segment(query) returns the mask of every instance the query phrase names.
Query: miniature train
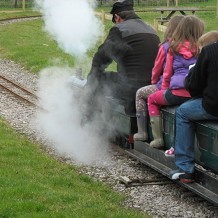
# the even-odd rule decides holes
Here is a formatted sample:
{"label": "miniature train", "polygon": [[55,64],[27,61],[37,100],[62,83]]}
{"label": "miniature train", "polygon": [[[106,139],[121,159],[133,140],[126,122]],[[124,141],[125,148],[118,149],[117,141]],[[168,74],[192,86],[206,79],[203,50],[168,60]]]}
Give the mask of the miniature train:
{"label": "miniature train", "polygon": [[[113,142],[123,148],[127,154],[159,172],[170,179],[169,174],[171,170],[176,168],[173,157],[166,157],[163,151],[170,148],[173,143],[174,137],[174,119],[175,107],[166,107],[161,109],[164,144],[164,150],[159,150],[149,146],[149,143],[140,141],[134,141],[133,136],[137,131],[137,123],[135,114],[126,114],[125,109],[121,101],[110,96],[106,96],[103,113],[106,113],[109,118],[105,123],[112,123],[116,130],[112,138]],[[199,195],[215,205],[218,206],[218,136],[218,121],[200,121],[196,123],[196,130],[195,159],[196,163],[195,176],[195,182],[186,184],[177,181],[176,182]],[[71,85],[75,88],[81,90],[85,83],[86,82],[79,79],[71,80]],[[153,139],[151,135],[150,140]],[[151,131],[147,131],[151,134]]]}

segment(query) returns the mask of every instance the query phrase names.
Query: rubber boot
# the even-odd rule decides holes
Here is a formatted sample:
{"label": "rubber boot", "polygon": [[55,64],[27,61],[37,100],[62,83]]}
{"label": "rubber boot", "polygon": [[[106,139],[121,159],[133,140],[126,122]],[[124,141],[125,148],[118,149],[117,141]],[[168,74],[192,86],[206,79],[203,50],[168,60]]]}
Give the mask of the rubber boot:
{"label": "rubber boot", "polygon": [[137,112],[136,115],[137,119],[138,133],[134,134],[134,140],[137,141],[146,141],[148,137],[147,130],[147,119],[146,112],[145,112],[139,111],[141,112]]}
{"label": "rubber boot", "polygon": [[162,123],[161,116],[151,116],[150,119],[151,127],[152,129],[153,141],[150,142],[150,146],[155,148],[159,148],[164,146],[164,144],[162,132]]}

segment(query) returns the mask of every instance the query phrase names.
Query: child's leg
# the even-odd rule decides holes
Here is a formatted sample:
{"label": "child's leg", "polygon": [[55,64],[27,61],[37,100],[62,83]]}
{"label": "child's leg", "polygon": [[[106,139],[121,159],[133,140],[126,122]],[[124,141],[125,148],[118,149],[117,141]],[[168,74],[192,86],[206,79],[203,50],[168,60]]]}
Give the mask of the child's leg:
{"label": "child's leg", "polygon": [[147,112],[147,105],[146,103],[149,95],[151,95],[151,94],[156,92],[158,89],[157,90],[156,85],[150,85],[143,87],[139,89],[136,93],[136,111],[140,111]]}
{"label": "child's leg", "polygon": [[146,141],[148,137],[147,130],[147,125],[148,121],[147,116],[147,104],[146,104],[148,96],[152,93],[153,93],[157,90],[156,85],[148,85],[150,86],[146,86],[139,89],[136,94],[136,113],[137,119],[138,133],[134,134],[134,140],[139,141]]}
{"label": "child's leg", "polygon": [[[166,100],[169,105],[179,105],[190,99],[190,97],[186,97],[178,96],[174,95],[171,90],[168,89],[165,93],[164,95]],[[174,156],[175,152],[174,147],[175,143],[176,127],[175,129],[176,124],[176,120],[174,118],[173,135],[174,135],[173,142],[171,148],[165,151],[165,156]]]}
{"label": "child's leg", "polygon": [[159,116],[160,114],[160,106],[168,105],[168,104],[165,99],[164,94],[166,90],[162,90],[158,91],[152,94],[148,97],[148,109],[150,118],[152,116]]}
{"label": "child's leg", "polygon": [[150,117],[151,128],[152,128],[153,141],[150,142],[150,146],[156,148],[164,147],[163,146],[164,144],[162,132],[162,121],[160,115],[160,106],[163,105],[167,105],[167,103],[164,97],[165,90],[160,90],[150,95],[148,99],[148,109]]}

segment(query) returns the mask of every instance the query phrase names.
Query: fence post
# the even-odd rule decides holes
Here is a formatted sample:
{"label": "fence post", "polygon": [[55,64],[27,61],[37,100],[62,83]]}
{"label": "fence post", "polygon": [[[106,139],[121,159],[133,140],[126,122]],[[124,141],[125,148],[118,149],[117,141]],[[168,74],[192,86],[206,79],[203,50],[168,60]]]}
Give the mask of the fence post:
{"label": "fence post", "polygon": [[167,0],[167,6],[168,8],[170,3],[169,0]]}
{"label": "fence post", "polygon": [[[105,18],[106,20],[105,16],[105,12],[103,10],[101,13],[101,17],[103,26],[105,26]],[[102,39],[102,44],[104,42],[105,38],[105,27],[103,32]]]}
{"label": "fence post", "polygon": [[154,28],[157,32],[158,30],[158,23],[156,19],[154,19]]}
{"label": "fence post", "polygon": [[217,1],[217,12],[216,16],[218,17],[218,0]]}
{"label": "fence post", "polygon": [[22,0],[22,8],[24,12],[25,10],[25,0]]}

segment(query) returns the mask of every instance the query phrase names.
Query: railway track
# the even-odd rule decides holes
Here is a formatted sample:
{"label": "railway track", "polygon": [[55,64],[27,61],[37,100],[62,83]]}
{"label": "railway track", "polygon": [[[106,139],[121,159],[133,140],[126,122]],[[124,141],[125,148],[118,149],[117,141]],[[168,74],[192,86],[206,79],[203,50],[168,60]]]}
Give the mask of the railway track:
{"label": "railway track", "polygon": [[[29,104],[42,109],[37,103],[38,99],[38,96],[37,96],[31,91],[17,83],[4,76],[0,75],[0,87],[13,95],[17,98]],[[3,24],[3,25],[8,23],[6,22],[15,22],[28,19],[34,19],[43,17],[40,15],[35,15],[33,16],[26,16],[16,17],[10,18],[0,19],[0,25]]]}
{"label": "railway track", "polygon": [[10,18],[0,19],[0,26],[2,26],[18,22],[27,20],[38,19],[42,17],[41,15],[37,15],[35,16],[25,16]]}
{"label": "railway track", "polygon": [[38,96],[36,95],[31,91],[26,88],[25,88],[19,84],[14,81],[11,80],[1,75],[0,76],[0,87],[16,97],[16,98],[36,107],[40,108],[41,107],[37,104],[38,98]]}
{"label": "railway track", "polygon": [[32,19],[36,18],[40,18],[43,16],[41,15],[34,15],[32,16],[26,16],[14,17],[8,18],[0,19],[0,22],[4,22],[8,21],[19,20],[17,21],[21,20],[26,19],[31,19],[32,17]]}

